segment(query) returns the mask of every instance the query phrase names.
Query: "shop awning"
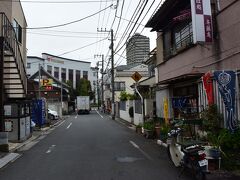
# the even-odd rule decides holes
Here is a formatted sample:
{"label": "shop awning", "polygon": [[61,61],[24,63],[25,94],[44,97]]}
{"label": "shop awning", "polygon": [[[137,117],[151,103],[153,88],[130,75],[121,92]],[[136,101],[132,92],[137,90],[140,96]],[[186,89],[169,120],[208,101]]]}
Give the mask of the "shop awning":
{"label": "shop awning", "polygon": [[185,74],[181,75],[168,79],[161,81],[157,83],[158,85],[173,84],[181,82],[184,82],[192,80],[197,80],[203,76],[205,74],[203,73],[187,73],[189,74]]}

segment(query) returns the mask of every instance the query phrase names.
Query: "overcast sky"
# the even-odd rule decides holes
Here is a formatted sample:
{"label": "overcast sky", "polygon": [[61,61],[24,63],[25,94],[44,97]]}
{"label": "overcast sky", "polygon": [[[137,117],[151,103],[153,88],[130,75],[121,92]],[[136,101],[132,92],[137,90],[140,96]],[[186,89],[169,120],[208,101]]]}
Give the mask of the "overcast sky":
{"label": "overcast sky", "polygon": [[[144,0],[139,1],[133,0],[107,0],[26,0],[21,0],[27,23],[29,28],[45,27],[59,25],[79,20],[81,21],[72,24],[53,28],[37,29],[27,29],[27,47],[29,56],[37,56],[41,57],[41,53],[47,53],[68,58],[79,60],[92,62],[91,66],[95,66],[97,61],[102,60],[99,58],[94,58],[94,55],[99,54],[103,54],[106,60],[104,65],[106,66],[110,52],[108,54],[110,42],[109,39],[110,38],[109,33],[99,32],[96,29],[109,30],[112,28],[116,37],[114,43],[116,50],[123,46],[123,47],[115,56],[115,65],[126,64],[126,53],[122,51],[125,50],[125,43],[128,35],[137,32],[147,36],[150,38],[150,45],[152,50],[156,45],[155,41],[156,37],[156,32],[150,32],[149,28],[144,28],[144,26],[159,5],[160,1],[158,0],[149,0],[145,7],[143,12],[139,19],[142,25],[136,25],[133,31],[131,30],[141,10],[136,7],[144,7],[146,1]],[[122,43],[119,44],[119,41],[123,36],[128,24],[132,18],[133,21],[130,28],[127,32],[127,36],[122,39]],[[132,17],[137,8],[137,14],[133,20]]]}

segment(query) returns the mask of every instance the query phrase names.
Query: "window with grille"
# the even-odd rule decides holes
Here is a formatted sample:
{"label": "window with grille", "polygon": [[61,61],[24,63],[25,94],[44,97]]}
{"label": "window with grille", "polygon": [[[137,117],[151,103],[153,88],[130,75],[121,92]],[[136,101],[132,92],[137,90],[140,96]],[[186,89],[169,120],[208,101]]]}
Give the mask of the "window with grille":
{"label": "window with grille", "polygon": [[125,86],[125,82],[115,82],[114,87],[115,91],[125,91],[126,87]]}

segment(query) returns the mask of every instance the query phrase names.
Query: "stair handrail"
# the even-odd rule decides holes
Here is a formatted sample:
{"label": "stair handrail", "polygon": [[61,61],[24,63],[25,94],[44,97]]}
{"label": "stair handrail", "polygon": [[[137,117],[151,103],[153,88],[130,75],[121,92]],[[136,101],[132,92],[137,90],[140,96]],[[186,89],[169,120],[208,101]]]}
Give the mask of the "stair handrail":
{"label": "stair handrail", "polygon": [[[27,82],[27,76],[26,72],[25,65],[22,58],[21,52],[18,41],[16,33],[12,24],[9,20],[5,13],[4,12],[0,12],[1,18],[1,36],[6,37],[4,38],[9,44],[11,49],[14,54],[14,59],[15,59],[17,63],[16,63],[19,69],[22,83],[23,83],[25,92],[27,92],[26,86]],[[22,76],[25,76],[26,81],[23,79],[21,78],[25,78]],[[15,51],[16,50],[18,51]]]}

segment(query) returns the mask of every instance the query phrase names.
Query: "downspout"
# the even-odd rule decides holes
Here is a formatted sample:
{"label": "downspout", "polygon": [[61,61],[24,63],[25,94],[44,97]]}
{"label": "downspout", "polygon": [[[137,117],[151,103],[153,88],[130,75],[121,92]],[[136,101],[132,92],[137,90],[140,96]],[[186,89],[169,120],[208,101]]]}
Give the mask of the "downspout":
{"label": "downspout", "polygon": [[144,125],[145,119],[145,110],[144,99],[140,93],[137,88],[137,83],[135,83],[135,89],[138,94],[139,95],[141,99],[142,113],[142,122]]}

